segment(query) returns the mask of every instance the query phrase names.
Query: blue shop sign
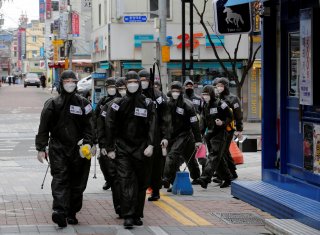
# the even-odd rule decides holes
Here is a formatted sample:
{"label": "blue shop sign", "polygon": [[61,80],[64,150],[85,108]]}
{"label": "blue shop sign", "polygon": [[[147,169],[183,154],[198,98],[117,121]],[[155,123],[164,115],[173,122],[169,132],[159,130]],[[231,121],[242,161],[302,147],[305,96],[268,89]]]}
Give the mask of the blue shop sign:
{"label": "blue shop sign", "polygon": [[106,73],[92,73],[92,75],[91,75],[93,79],[103,79],[107,78],[107,77]]}
{"label": "blue shop sign", "polygon": [[126,23],[143,23],[147,22],[147,18],[148,20],[147,16],[143,15],[138,16],[134,16],[130,15],[131,16],[124,16],[123,18],[123,22]]}

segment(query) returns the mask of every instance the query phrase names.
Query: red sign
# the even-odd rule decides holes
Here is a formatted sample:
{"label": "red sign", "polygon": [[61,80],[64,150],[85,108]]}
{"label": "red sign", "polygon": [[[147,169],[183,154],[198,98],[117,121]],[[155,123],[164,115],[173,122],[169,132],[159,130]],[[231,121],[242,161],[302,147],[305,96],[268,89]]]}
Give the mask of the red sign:
{"label": "red sign", "polygon": [[46,0],[46,19],[51,19],[52,15],[52,1],[50,0]]}
{"label": "red sign", "polygon": [[72,15],[72,33],[74,37],[78,37],[80,36],[79,21],[79,17],[78,13],[73,12]]}
{"label": "red sign", "polygon": [[[194,33],[193,36],[194,39],[193,43],[193,47],[194,49],[199,47],[200,43],[196,38],[201,38],[203,37],[203,33]],[[189,34],[185,34],[186,49],[187,48],[191,47],[190,46],[190,38]],[[182,42],[180,42],[177,46],[177,48],[181,49],[182,47]],[[182,35],[179,35],[177,38],[180,40],[182,40]]]}

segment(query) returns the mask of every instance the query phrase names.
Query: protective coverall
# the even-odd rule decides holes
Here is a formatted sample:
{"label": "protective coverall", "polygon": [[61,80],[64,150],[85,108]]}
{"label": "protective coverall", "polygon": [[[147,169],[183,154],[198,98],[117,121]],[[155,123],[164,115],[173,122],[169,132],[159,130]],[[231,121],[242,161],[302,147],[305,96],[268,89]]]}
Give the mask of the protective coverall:
{"label": "protective coverall", "polygon": [[[202,120],[201,131],[205,139],[208,146],[209,154],[207,162],[201,176],[199,180],[198,180],[202,187],[206,189],[208,182],[209,184],[215,171],[218,177],[225,181],[220,187],[225,187],[229,186],[232,176],[228,167],[227,162],[227,153],[226,148],[228,147],[226,142],[228,134],[227,129],[231,128],[230,124],[233,118],[232,112],[228,106],[225,102],[215,98],[214,87],[209,85],[204,87],[203,93],[208,93],[210,96],[210,101],[207,103],[205,103],[202,114]],[[217,125],[216,121],[217,119],[221,121],[220,125]]]}
{"label": "protective coverall", "polygon": [[107,147],[108,153],[115,150],[116,156],[117,172],[119,179],[121,197],[120,201],[121,205],[121,213],[125,220],[130,218],[143,218],[144,204],[151,166],[149,157],[144,156],[144,151],[147,146],[154,145],[155,115],[155,109],[152,101],[141,94],[141,88],[134,93],[127,92],[127,95],[121,99],[115,101],[110,107],[107,114],[106,119]]}
{"label": "protective coverall", "polygon": [[93,139],[91,122],[92,108],[88,100],[74,92],[68,94],[61,85],[61,94],[46,101],[41,114],[39,129],[36,138],[35,143],[37,151],[44,151],[49,141],[49,154],[51,173],[53,178],[51,184],[53,200],[53,210],[61,215],[68,217],[74,217],[77,212],[82,208],[83,193],[86,188],[90,167],[90,160],[80,157],[78,142],[83,138],[83,144],[88,144],[92,145],[92,139]]}

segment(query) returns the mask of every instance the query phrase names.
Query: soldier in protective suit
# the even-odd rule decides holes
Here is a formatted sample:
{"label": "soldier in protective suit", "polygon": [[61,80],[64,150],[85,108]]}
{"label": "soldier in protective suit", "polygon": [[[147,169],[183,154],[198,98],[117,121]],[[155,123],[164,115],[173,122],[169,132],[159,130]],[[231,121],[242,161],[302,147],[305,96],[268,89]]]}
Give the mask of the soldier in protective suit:
{"label": "soldier in protective suit", "polygon": [[102,110],[105,105],[112,100],[117,96],[117,92],[115,84],[116,82],[115,78],[111,77],[106,79],[105,86],[106,87],[107,95],[100,99],[98,103],[94,112],[93,119],[93,123],[95,131],[95,132],[97,136],[96,142],[100,143],[99,144],[100,150],[99,164],[105,180],[105,184],[103,185],[103,189],[106,190],[110,188],[111,186],[111,179],[109,178],[108,171],[108,159],[106,149],[102,147],[103,143],[102,141],[105,141],[105,121],[104,116],[101,116]]}
{"label": "soldier in protective suit", "polygon": [[148,185],[149,175],[151,167],[150,164],[150,158],[153,154],[154,142],[155,118],[155,109],[152,101],[141,94],[140,83],[138,73],[131,71],[126,74],[127,95],[113,103],[110,107],[106,116],[107,144],[108,157],[112,159],[116,159],[117,167],[117,172],[119,179],[121,190],[121,213],[124,218],[124,228],[132,228],[133,225],[142,226],[142,222],[145,198]]}
{"label": "soldier in protective suit", "polygon": [[204,87],[202,92],[202,96],[205,101],[205,103],[202,114],[202,120],[201,131],[205,138],[209,151],[208,161],[207,162],[201,176],[198,180],[202,188],[207,188],[207,184],[211,182],[211,179],[215,171],[219,178],[223,179],[223,182],[220,186],[220,188],[224,188],[229,186],[231,182],[232,174],[231,174],[227,164],[227,153],[226,155],[227,142],[228,130],[230,131],[232,129],[231,124],[233,118],[231,109],[229,107],[225,102],[221,100],[216,98],[213,86],[209,85]]}
{"label": "soldier in protective suit", "polygon": [[170,122],[169,129],[170,137],[168,149],[169,149],[165,164],[163,180],[163,184],[165,188],[169,188],[171,183],[173,184],[177,170],[181,164],[181,155],[187,164],[192,179],[194,180],[200,178],[200,169],[194,155],[195,149],[201,145],[201,137],[198,118],[192,103],[183,97],[182,90],[182,86],[181,82],[175,81],[171,84],[171,95],[172,97],[168,103],[168,107],[170,114]]}
{"label": "soldier in protective suit", "polygon": [[[121,219],[122,217],[121,213],[120,198],[121,195],[120,192],[119,178],[117,174],[117,164],[115,159],[110,159],[107,155],[107,145],[106,122],[106,118],[108,114],[108,110],[113,103],[125,95],[126,91],[125,80],[124,78],[117,78],[115,81],[116,95],[110,96],[108,101],[105,104],[101,110],[100,114],[98,130],[98,138],[99,146],[101,150],[101,154],[103,158],[104,159],[100,162],[100,166],[103,160],[106,177],[111,186],[113,203],[116,214],[118,214]],[[113,94],[113,91],[111,92],[107,90],[108,94]],[[111,83],[107,80],[108,84]]]}
{"label": "soldier in protective suit", "polygon": [[146,97],[151,99],[155,103],[156,109],[156,120],[154,142],[154,149],[152,159],[152,169],[150,181],[150,186],[152,189],[151,195],[148,199],[148,201],[157,201],[160,197],[160,190],[162,187],[162,177],[165,160],[165,156],[162,156],[162,151],[161,147],[167,148],[169,136],[167,130],[168,121],[167,108],[167,99],[162,92],[154,88],[152,83],[153,83],[150,79],[150,74],[147,70],[142,70],[138,73],[141,82],[142,92]]}
{"label": "soldier in protective suit", "polygon": [[[76,93],[76,87],[77,79],[75,75],[70,69],[62,73],[60,78],[61,94],[46,101],[41,114],[39,129],[35,141],[36,148],[38,152],[38,161],[43,162],[46,158],[46,148],[49,140],[49,155],[52,179],[51,185],[53,198],[53,207],[52,220],[61,227],[67,227],[67,222],[70,224],[78,224],[76,214],[82,207],[83,193],[86,188],[90,167],[90,155],[83,155],[89,153],[93,138],[91,120],[92,108],[88,100]],[[82,145],[79,147],[78,143],[82,141]]]}
{"label": "soldier in protective suit", "polygon": [[230,152],[229,147],[233,138],[233,135],[237,136],[240,139],[242,139],[243,123],[243,113],[242,111],[240,99],[229,91],[229,82],[227,78],[221,77],[222,78],[217,78],[214,80],[214,84],[221,100],[225,101],[232,110],[233,112],[233,117],[235,122],[235,126],[236,130],[233,129],[228,132],[227,145],[227,150],[226,148],[227,156],[227,160],[229,168],[232,174],[234,179],[238,178],[238,176],[236,172],[236,167]]}

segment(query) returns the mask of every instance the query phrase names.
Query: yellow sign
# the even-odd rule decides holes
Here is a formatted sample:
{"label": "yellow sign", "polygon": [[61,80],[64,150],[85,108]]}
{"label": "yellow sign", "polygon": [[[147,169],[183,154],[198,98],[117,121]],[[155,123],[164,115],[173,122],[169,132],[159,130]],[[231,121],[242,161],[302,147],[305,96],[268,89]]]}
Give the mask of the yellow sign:
{"label": "yellow sign", "polygon": [[162,56],[162,62],[170,62],[170,47],[168,46],[162,46],[162,52],[161,50]]}
{"label": "yellow sign", "polygon": [[58,47],[55,46],[53,52],[54,50],[53,58],[54,62],[57,62],[59,58],[59,52]]}
{"label": "yellow sign", "polygon": [[64,68],[67,69],[69,68],[69,59],[67,58],[65,58],[65,61]]}
{"label": "yellow sign", "polygon": [[53,40],[52,43],[54,46],[62,46],[64,43],[64,41],[60,39],[56,40]]}

